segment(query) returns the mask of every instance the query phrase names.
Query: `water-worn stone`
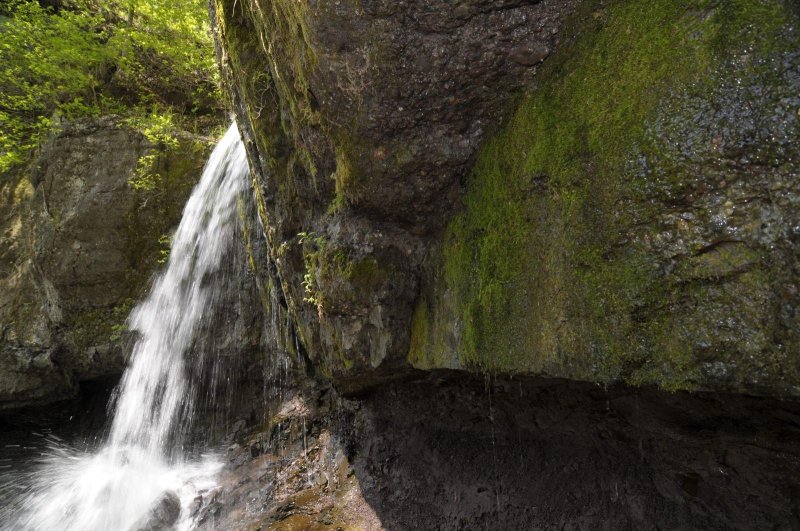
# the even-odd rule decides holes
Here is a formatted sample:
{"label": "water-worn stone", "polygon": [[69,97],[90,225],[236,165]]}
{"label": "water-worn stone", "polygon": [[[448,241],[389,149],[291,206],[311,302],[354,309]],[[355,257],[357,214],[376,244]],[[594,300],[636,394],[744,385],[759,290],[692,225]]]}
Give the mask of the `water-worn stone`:
{"label": "water-worn stone", "polygon": [[543,374],[602,382],[654,383],[668,389],[722,389],[784,396],[800,394],[800,327],[797,320],[796,176],[799,158],[797,84],[798,12],[795,4],[778,0],[715,3],[630,0],[459,2],[293,2],[278,0],[211,1],[222,67],[258,179],[258,191],[275,274],[310,366],[345,390],[356,390],[414,367]]}
{"label": "water-worn stone", "polygon": [[160,497],[154,505],[142,519],[142,523],[132,526],[137,531],[167,531],[173,529],[181,513],[181,504],[178,495],[172,491],[167,491]]}
{"label": "water-worn stone", "polygon": [[152,190],[135,189],[129,184],[141,156],[156,152],[144,136],[107,118],[67,125],[45,144],[35,163],[0,178],[0,390],[0,409],[56,399],[74,395],[78,381],[119,374],[124,366],[123,343],[128,335],[123,324],[135,300],[140,296],[169,248],[166,238],[178,222],[183,205],[202,168],[210,148],[207,139],[183,134],[176,149],[160,156],[157,163],[160,176]]}

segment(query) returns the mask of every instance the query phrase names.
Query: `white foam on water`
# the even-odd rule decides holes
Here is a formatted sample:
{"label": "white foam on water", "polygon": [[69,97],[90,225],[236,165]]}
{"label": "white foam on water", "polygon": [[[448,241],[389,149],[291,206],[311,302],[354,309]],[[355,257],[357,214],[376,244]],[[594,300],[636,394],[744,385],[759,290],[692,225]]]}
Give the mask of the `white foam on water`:
{"label": "white foam on water", "polygon": [[25,499],[22,506],[23,514],[14,528],[45,530],[118,530],[135,529],[145,522],[150,511],[167,491],[174,493],[180,498],[182,508],[179,528],[191,529],[190,504],[194,498],[207,492],[215,486],[215,477],[222,464],[213,456],[193,462],[170,463],[150,454],[140,447],[124,447],[106,446],[96,453],[80,453],[67,448],[54,448],[36,472],[31,494]]}

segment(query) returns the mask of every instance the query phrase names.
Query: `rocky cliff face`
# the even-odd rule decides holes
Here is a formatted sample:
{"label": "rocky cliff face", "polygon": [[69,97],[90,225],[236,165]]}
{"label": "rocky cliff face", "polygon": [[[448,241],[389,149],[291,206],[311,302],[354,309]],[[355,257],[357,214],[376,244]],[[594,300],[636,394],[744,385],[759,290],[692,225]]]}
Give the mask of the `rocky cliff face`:
{"label": "rocky cliff face", "polygon": [[569,2],[463,2],[454,11],[441,2],[314,3],[303,7],[293,2],[218,2],[212,3],[220,45],[222,63],[259,178],[259,189],[273,257],[290,312],[314,369],[347,387],[357,388],[372,379],[407,369],[411,318],[428,249],[456,208],[474,153],[489,131],[507,111],[515,92],[531,82],[538,66],[554,47]]}
{"label": "rocky cliff face", "polygon": [[53,400],[74,395],[79,381],[119,374],[124,367],[125,319],[169,250],[168,237],[176,225],[185,202],[202,169],[210,149],[208,139],[186,135],[180,136],[178,148],[158,155],[155,169],[161,176],[152,189],[136,189],[129,184],[141,156],[159,153],[142,135],[107,119],[68,125],[50,139],[36,160],[28,167],[0,179],[0,378],[0,408]]}
{"label": "rocky cliff face", "polygon": [[530,1],[406,2],[285,2],[281,0],[211,1],[224,72],[253,161],[275,274],[311,367],[347,391],[414,368],[537,374],[601,382],[624,381],[673,389],[723,389],[784,396],[800,393],[796,210],[800,128],[798,6],[777,0],[761,2]]}

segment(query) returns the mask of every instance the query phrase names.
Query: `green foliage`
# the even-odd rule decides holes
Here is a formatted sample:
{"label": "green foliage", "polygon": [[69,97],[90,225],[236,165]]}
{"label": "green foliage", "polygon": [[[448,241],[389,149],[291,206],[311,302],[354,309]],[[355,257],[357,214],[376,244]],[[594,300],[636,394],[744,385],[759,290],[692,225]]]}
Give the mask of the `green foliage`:
{"label": "green foliage", "polygon": [[45,7],[32,0],[12,0],[0,8],[0,173],[27,159],[51,129],[63,118],[71,119],[102,114],[119,114],[131,116],[130,124],[145,133],[151,141],[165,149],[175,146],[168,131],[176,126],[174,116],[197,122],[219,111],[218,79],[204,0],[64,0],[58,9]]}
{"label": "green foliage", "polygon": [[305,266],[305,271],[302,283],[305,292],[304,301],[317,307],[321,307],[322,299],[315,274],[319,267],[320,256],[324,251],[327,245],[327,241],[324,236],[311,232],[302,232],[298,234],[299,244],[303,247],[303,251]]}
{"label": "green foliage", "polygon": [[168,261],[170,254],[172,242],[172,235],[165,234],[160,236],[158,241],[162,248],[159,251],[160,257],[158,261],[159,264],[164,264]]}
{"label": "green foliage", "polygon": [[168,154],[176,150],[180,144],[174,133],[176,128],[174,116],[170,113],[159,113],[155,111],[148,115],[136,115],[127,119],[126,123],[141,132],[155,148],[155,152],[149,152],[139,158],[134,174],[129,183],[134,189],[150,191],[154,190],[159,182],[163,177],[158,170],[158,165],[162,155]]}
{"label": "green foliage", "polygon": [[141,131],[144,136],[155,146],[161,149],[173,150],[178,147],[178,139],[174,136],[175,124],[175,118],[173,114],[169,113],[163,113],[153,112],[148,115],[137,115],[131,117],[125,121],[133,127]]}
{"label": "green foliage", "polygon": [[129,180],[131,187],[137,190],[151,191],[155,189],[162,176],[157,170],[159,155],[158,153],[150,153],[139,158],[134,174]]}
{"label": "green foliage", "polygon": [[22,160],[26,151],[30,150],[49,129],[54,119],[53,112],[59,110],[68,116],[87,113],[95,104],[93,100],[97,84],[95,75],[108,60],[109,51],[102,45],[106,35],[102,29],[102,21],[98,15],[86,13],[80,14],[66,10],[57,15],[40,7],[38,3],[19,0],[13,0],[4,8],[0,31],[0,145],[0,172]]}
{"label": "green foliage", "polygon": [[[111,34],[107,45],[115,51],[117,83],[129,90],[133,89],[139,99],[152,102],[159,102],[171,105],[183,113],[205,111],[214,106],[219,99],[217,88],[217,73],[205,0],[112,0],[100,2],[108,19],[116,21],[115,28]],[[94,5],[92,0],[81,0]]]}

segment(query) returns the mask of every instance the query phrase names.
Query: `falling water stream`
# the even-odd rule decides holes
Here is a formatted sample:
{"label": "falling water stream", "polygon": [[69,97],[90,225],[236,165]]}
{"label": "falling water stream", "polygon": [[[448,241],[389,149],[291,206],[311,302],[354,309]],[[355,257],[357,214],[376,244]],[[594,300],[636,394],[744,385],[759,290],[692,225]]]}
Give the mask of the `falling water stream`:
{"label": "falling water stream", "polygon": [[181,513],[177,528],[188,529],[192,524],[189,505],[198,493],[213,486],[220,463],[212,456],[187,456],[183,449],[197,399],[197,383],[188,378],[190,366],[200,362],[196,339],[202,320],[211,310],[219,288],[214,276],[230,257],[237,224],[237,202],[246,188],[248,165],[237,127],[233,124],[213,152],[185,208],[181,222],[175,234],[166,270],[157,278],[148,297],[134,309],[129,318],[129,327],[137,333],[137,339],[119,389],[113,420],[107,440],[95,452],[83,452],[63,446],[53,446],[34,474],[33,485],[15,509],[13,520],[0,523],[0,528],[11,529],[95,531],[135,530],[145,524],[151,509],[167,498],[180,499]]}

